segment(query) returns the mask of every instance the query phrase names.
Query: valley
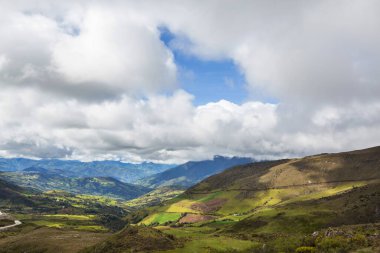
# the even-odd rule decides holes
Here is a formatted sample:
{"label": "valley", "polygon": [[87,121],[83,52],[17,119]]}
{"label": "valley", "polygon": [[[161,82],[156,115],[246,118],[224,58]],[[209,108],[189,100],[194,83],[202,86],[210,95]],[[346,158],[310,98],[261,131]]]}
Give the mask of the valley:
{"label": "valley", "polygon": [[0,0],[0,253],[380,253],[380,0],[285,0],[160,0],[65,0]]}
{"label": "valley", "polygon": [[22,224],[23,223],[18,220],[13,220],[6,214],[1,211],[0,212],[0,231],[2,230],[6,230],[10,228],[12,228],[18,226]]}
{"label": "valley", "polygon": [[[72,252],[71,243],[72,238],[87,238],[88,242],[82,245],[73,243],[76,252],[209,252],[376,252],[380,249],[380,147],[375,147],[370,149],[334,154],[322,154],[303,158],[258,162],[239,165],[220,171],[193,185],[186,187],[182,184],[175,186],[162,186],[142,192],[131,199],[112,196],[100,191],[99,195],[48,188],[45,183],[38,187],[39,181],[24,180],[33,172],[4,172],[2,179],[1,209],[11,214],[14,220],[19,220],[22,224],[2,230],[0,234],[0,252],[17,252],[15,249],[34,248],[36,252]],[[58,249],[54,242],[55,238],[64,238]],[[23,182],[12,179],[11,175],[21,175]],[[25,240],[30,235],[36,240]],[[46,233],[51,236],[40,237]]]}

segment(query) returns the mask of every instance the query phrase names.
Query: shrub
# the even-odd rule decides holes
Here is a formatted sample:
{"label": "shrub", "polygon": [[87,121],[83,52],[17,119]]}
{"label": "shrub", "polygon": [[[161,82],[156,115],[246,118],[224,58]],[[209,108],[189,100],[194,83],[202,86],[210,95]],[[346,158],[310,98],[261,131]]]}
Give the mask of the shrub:
{"label": "shrub", "polygon": [[296,253],[314,253],[316,252],[316,248],[315,247],[307,246],[301,246],[303,247],[299,247],[296,249]]}
{"label": "shrub", "polygon": [[275,253],[276,252],[284,252],[286,253],[291,252],[293,253],[296,248],[300,245],[301,245],[299,240],[298,238],[284,237],[282,238],[278,238],[272,241],[268,246],[272,246]]}
{"label": "shrub", "polygon": [[352,247],[356,248],[360,247],[364,247],[368,246],[368,242],[365,236],[361,234],[357,234],[350,239],[350,244],[351,242]]}
{"label": "shrub", "polygon": [[328,253],[344,253],[349,251],[350,249],[351,248],[349,243],[348,240],[340,236],[335,236],[337,237],[325,238],[321,239],[317,244],[317,247],[320,251]]}

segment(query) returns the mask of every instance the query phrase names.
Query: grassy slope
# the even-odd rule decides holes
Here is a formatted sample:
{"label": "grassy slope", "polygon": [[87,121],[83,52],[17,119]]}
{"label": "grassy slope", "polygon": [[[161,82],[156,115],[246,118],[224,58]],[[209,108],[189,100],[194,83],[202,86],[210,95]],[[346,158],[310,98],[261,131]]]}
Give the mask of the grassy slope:
{"label": "grassy slope", "polygon": [[[262,245],[269,238],[275,237],[274,242],[290,236],[289,242],[294,240],[292,247],[300,246],[300,238],[313,232],[331,226],[351,225],[355,224],[380,222],[380,186],[379,182],[380,176],[380,147],[370,149],[337,154],[326,154],[297,159],[258,163],[236,167],[208,178],[173,200],[168,201],[165,205],[156,207],[151,209],[151,214],[140,223],[147,225],[161,221],[176,223],[184,213],[196,213],[204,215],[212,215],[216,218],[212,221],[191,224],[181,227],[165,227],[164,232],[181,236],[185,234],[190,241],[185,244],[185,248],[195,243],[206,247],[208,240],[214,240],[216,236],[223,236],[235,240],[242,239]],[[191,228],[197,232],[187,232]],[[219,251],[219,247],[210,246]]]}
{"label": "grassy slope", "polygon": [[172,187],[161,187],[156,189],[155,189],[137,198],[128,201],[123,204],[127,207],[134,208],[141,208],[143,207],[156,205],[173,198],[184,192],[184,190],[178,188]]}
{"label": "grassy slope", "polygon": [[25,196],[25,195],[29,193],[27,190],[14,184],[8,182],[0,179],[0,206],[19,205],[25,205],[29,206],[34,205],[34,202]]}
{"label": "grassy slope", "polygon": [[4,231],[0,231],[0,252],[76,252],[85,247],[90,246],[104,239],[109,236],[108,231],[118,230],[124,227],[125,223],[121,218],[127,213],[118,206],[114,199],[98,196],[78,195],[57,191],[42,193],[31,192],[22,188],[9,183],[0,181],[2,186],[0,190],[2,198],[0,201],[0,210],[12,214],[12,217],[22,221],[23,225]]}
{"label": "grassy slope", "polygon": [[145,227],[138,228],[132,227],[128,227],[123,230],[117,233],[106,240],[80,252],[87,253],[100,253],[133,252],[150,252],[157,249],[166,250],[173,249],[179,246],[181,246],[181,242],[173,237],[174,236],[167,235],[157,230],[151,228]]}
{"label": "grassy slope", "polygon": [[[74,215],[66,214],[57,215],[51,214],[59,211],[82,212],[83,208],[76,209],[72,207],[62,209],[62,205],[69,205],[66,201],[57,201],[53,194],[46,195],[28,190],[7,182],[0,181],[0,210],[6,210],[12,214],[13,218],[22,220],[23,225],[4,231],[0,231],[0,253],[21,252],[59,252],[68,253],[75,252],[87,246],[90,246],[108,237],[108,233],[99,233],[99,231],[103,231],[107,229],[95,222],[95,215]],[[30,214],[17,214],[16,211],[24,212]],[[51,213],[49,214],[40,214],[36,215],[35,212]],[[56,229],[53,227],[61,227],[66,229]],[[96,230],[96,233],[90,232]],[[63,198],[63,194],[59,195]]]}
{"label": "grassy slope", "polygon": [[78,195],[57,191],[53,191],[44,193],[31,191],[8,182],[0,180],[0,210],[12,215],[16,219],[22,220],[23,224],[76,230],[97,231],[104,232],[104,231],[121,229],[125,223],[122,219],[126,214],[126,211],[116,205],[120,204],[116,200],[107,198],[102,196]]}
{"label": "grassy slope", "polygon": [[54,253],[58,252],[63,253],[71,253],[76,252],[86,247],[91,246],[103,240],[110,235],[106,233],[97,233],[86,231],[77,231],[44,227],[39,227],[28,225],[24,225],[4,232],[0,232],[0,253],[26,252],[33,253],[41,252],[48,253]]}

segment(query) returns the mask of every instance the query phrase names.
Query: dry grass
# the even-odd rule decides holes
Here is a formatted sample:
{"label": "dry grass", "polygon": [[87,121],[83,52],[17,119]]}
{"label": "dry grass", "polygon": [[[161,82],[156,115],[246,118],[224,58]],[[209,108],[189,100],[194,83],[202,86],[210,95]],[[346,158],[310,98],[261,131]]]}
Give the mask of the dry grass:
{"label": "dry grass", "polygon": [[110,235],[106,233],[99,233],[76,231],[65,230],[43,227],[24,232],[20,231],[17,235],[9,236],[0,239],[0,253],[11,252],[38,252],[55,253],[59,252],[62,253],[71,253],[76,252],[86,247],[91,246],[103,240]]}

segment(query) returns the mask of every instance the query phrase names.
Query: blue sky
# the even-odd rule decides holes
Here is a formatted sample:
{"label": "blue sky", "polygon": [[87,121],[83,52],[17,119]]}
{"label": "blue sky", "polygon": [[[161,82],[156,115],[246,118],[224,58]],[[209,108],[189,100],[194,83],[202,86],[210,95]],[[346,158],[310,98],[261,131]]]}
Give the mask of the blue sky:
{"label": "blue sky", "polygon": [[[176,64],[179,70],[179,83],[180,87],[195,96],[194,103],[196,105],[201,105],[210,102],[216,102],[223,99],[239,104],[243,102],[247,99],[248,93],[244,76],[232,60],[207,61],[185,53],[178,50],[172,49]],[[162,27],[160,37],[167,47],[170,47],[170,41],[176,37],[167,29]]]}

